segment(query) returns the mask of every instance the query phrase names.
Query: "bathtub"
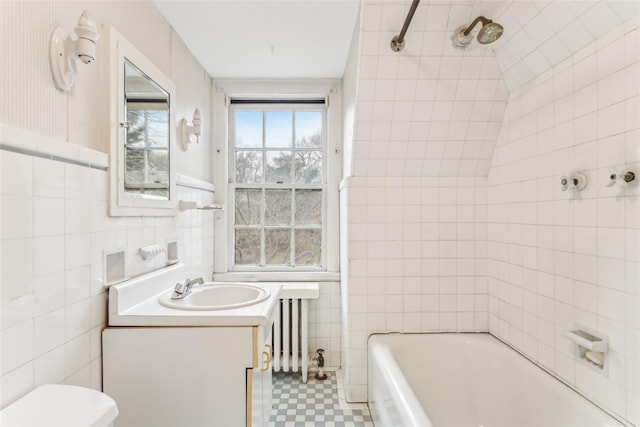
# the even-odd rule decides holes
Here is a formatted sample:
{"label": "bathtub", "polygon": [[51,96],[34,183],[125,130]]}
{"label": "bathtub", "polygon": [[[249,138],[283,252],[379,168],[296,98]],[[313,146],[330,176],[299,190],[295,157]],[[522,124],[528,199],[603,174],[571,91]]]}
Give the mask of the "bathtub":
{"label": "bathtub", "polygon": [[368,345],[368,385],[369,407],[376,427],[424,426],[429,427],[498,427],[561,427],[624,426],[573,390],[494,337],[488,334],[444,334],[384,334],[371,336]]}

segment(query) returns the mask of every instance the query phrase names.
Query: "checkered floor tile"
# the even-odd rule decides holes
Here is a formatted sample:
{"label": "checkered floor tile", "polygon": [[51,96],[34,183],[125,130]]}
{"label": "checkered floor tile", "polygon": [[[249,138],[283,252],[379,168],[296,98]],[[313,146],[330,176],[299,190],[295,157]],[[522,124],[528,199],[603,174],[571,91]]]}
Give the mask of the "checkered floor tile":
{"label": "checkered floor tile", "polygon": [[342,409],[339,404],[337,382],[334,372],[327,372],[328,378],[323,381],[316,380],[310,373],[307,384],[303,383],[299,373],[281,373],[273,374],[273,407],[270,422],[270,427],[305,427],[309,426],[338,427],[372,427],[371,417],[366,410],[356,410]]}

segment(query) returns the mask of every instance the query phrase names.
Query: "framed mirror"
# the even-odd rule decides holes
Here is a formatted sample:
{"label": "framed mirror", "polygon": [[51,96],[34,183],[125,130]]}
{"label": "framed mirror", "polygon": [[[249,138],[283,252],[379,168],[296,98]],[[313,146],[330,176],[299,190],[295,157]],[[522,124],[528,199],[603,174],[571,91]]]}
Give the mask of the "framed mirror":
{"label": "framed mirror", "polygon": [[175,196],[175,111],[174,104],[175,86],[160,70],[113,28],[109,28],[110,50],[110,122],[111,136],[110,159],[110,216],[170,216],[175,214],[176,201]]}

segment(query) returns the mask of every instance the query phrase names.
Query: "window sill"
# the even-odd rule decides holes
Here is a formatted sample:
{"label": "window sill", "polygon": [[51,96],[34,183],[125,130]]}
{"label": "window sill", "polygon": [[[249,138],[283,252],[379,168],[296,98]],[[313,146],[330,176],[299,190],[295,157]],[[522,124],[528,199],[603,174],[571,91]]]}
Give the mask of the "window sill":
{"label": "window sill", "polygon": [[214,273],[213,277],[214,281],[227,282],[241,281],[254,282],[340,282],[340,272],[273,272],[243,271],[238,272]]}

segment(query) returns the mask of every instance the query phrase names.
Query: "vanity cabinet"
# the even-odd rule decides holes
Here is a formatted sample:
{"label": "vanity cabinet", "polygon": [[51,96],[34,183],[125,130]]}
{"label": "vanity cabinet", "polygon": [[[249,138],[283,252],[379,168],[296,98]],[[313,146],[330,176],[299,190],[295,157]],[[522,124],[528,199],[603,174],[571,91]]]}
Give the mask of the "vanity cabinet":
{"label": "vanity cabinet", "polygon": [[115,427],[144,426],[162,427],[189,426],[227,427],[236,426],[267,426],[271,408],[271,355],[269,343],[272,323],[263,326],[169,327],[109,327],[103,331],[103,391],[116,400],[120,413],[115,423]]}

